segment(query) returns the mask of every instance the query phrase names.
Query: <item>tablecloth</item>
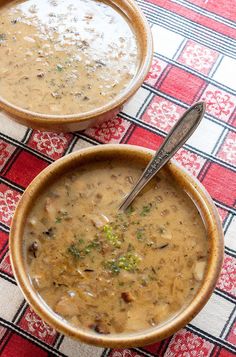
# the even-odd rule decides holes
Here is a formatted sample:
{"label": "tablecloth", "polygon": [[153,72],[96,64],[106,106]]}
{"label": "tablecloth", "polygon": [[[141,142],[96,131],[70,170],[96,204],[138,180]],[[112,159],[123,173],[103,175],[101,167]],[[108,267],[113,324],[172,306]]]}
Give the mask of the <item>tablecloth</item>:
{"label": "tablecloth", "polygon": [[[0,185],[0,351],[2,357],[33,357],[58,356],[81,357],[132,357],[151,356],[180,357],[208,356],[233,357],[236,352],[236,237],[235,212],[236,184],[235,175],[236,153],[236,95],[236,0],[139,0],[138,2],[150,23],[154,40],[154,56],[151,69],[143,85],[116,118],[111,118],[102,124],[79,133],[58,134],[33,130],[12,122],[4,113],[0,111],[0,168],[1,172]],[[201,181],[213,198],[221,216],[225,235],[225,257],[222,271],[214,293],[204,308],[193,321],[174,335],[161,342],[141,348],[125,349],[105,349],[88,346],[72,340],[58,333],[41,320],[27,304],[15,281],[9,260],[8,237],[13,212],[25,188],[38,173],[55,160],[69,153],[91,145],[111,143],[128,143],[155,149],[160,145],[166,134],[186,108],[197,100],[205,100],[207,104],[205,117],[195,133],[175,156],[176,160]]]}

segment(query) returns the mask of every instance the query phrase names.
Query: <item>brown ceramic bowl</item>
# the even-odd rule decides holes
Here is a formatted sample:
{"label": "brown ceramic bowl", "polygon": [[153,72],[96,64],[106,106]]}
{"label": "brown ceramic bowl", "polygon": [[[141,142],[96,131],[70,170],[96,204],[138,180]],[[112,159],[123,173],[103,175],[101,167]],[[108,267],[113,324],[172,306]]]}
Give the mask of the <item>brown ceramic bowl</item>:
{"label": "brown ceramic bowl", "polygon": [[[0,96],[0,107],[11,114],[12,114],[12,119],[20,123],[33,128],[57,132],[69,132],[83,130],[99,122],[101,122],[116,115],[121,110],[122,106],[141,86],[149,70],[151,63],[153,50],[152,47],[152,35],[148,24],[144,16],[134,0],[106,0],[107,2],[112,4],[117,8],[118,8],[131,25],[135,34],[138,43],[140,59],[136,75],[124,91],[112,101],[96,109],[86,112],[68,115],[59,115],[43,114],[23,109],[9,102]],[[6,0],[0,0],[0,7],[6,3]]]}
{"label": "brown ceramic bowl", "polygon": [[27,273],[24,252],[23,233],[26,219],[35,201],[45,188],[60,175],[71,169],[76,168],[92,159],[103,159],[119,157],[129,160],[137,159],[146,165],[154,153],[154,152],[136,146],[122,145],[104,145],[81,150],[60,159],[41,172],[33,181],[26,190],[21,199],[16,210],[11,227],[10,238],[10,250],[11,260],[15,277],[26,299],[32,307],[42,319],[59,331],[69,336],[84,342],[98,346],[111,347],[130,347],[146,345],[163,339],[172,334],[187,324],[203,307],[211,296],[221,269],[223,254],[223,235],[219,216],[213,203],[210,197],[201,184],[173,162],[168,163],[162,170],[166,170],[182,187],[192,199],[198,208],[205,224],[210,244],[210,250],[207,270],[201,286],[193,300],[181,311],[171,319],[161,325],[142,331],[129,334],[125,333],[119,334],[99,335],[94,332],[81,329],[68,324],[57,315],[40,299],[31,283]]}

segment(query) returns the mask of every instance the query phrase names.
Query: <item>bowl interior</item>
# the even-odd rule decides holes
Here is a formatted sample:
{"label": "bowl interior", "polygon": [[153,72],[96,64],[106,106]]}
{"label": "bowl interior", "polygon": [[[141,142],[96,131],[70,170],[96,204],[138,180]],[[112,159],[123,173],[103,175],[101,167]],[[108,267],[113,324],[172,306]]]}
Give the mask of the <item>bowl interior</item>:
{"label": "bowl interior", "polygon": [[46,187],[64,173],[72,169],[79,168],[80,165],[93,160],[104,160],[115,157],[125,160],[136,160],[146,165],[149,161],[153,153],[147,150],[137,147],[126,145],[105,145],[96,147],[85,149],[67,156],[55,162],[38,175],[26,190],[16,209],[11,228],[10,237],[10,251],[12,264],[15,276],[22,291],[26,299],[37,313],[47,322],[59,331],[70,336],[85,342],[99,346],[112,347],[128,347],[145,345],[162,339],[172,334],[185,325],[197,314],[207,301],[213,290],[220,271],[223,255],[223,237],[222,230],[218,214],[211,199],[200,183],[191,177],[173,162],[166,165],[164,169],[183,189],[192,199],[197,207],[204,221],[210,243],[210,248],[207,271],[201,286],[195,298],[175,316],[163,324],[147,330],[129,334],[97,335],[96,333],[74,327],[68,324],[60,318],[50,309],[46,305],[40,298],[31,284],[27,271],[24,257],[23,234],[26,219],[35,201]]}
{"label": "bowl interior", "polygon": [[[144,16],[136,3],[131,0],[104,0],[105,3],[109,4],[125,17],[135,35],[139,51],[139,61],[135,75],[126,88],[111,101],[99,107],[92,110],[74,114],[44,114],[24,109],[7,101],[5,98],[0,96],[0,107],[9,112],[16,117],[15,120],[20,121],[20,118],[26,119],[29,121],[24,123],[28,125],[30,122],[35,123],[48,126],[49,120],[53,125],[63,123],[67,124],[79,121],[85,121],[96,116],[100,116],[115,108],[119,107],[133,95],[141,85],[150,67],[152,58],[152,38],[150,29]],[[4,6],[8,2],[5,0],[0,0],[0,7]]]}

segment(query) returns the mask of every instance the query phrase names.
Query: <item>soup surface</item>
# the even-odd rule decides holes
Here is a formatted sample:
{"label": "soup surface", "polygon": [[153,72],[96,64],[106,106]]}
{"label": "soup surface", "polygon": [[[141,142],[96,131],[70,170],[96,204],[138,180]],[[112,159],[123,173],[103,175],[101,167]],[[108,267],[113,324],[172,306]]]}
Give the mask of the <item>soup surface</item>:
{"label": "soup surface", "polygon": [[48,114],[73,114],[89,111],[108,103],[124,90],[131,81],[136,71],[138,63],[138,51],[135,36],[126,19],[116,10],[104,2],[93,0],[27,0],[25,1],[11,1],[0,9],[0,56],[1,60],[0,77],[0,95],[11,103],[25,109]]}
{"label": "soup surface", "polygon": [[32,283],[45,302],[58,314],[74,325],[94,330],[98,333],[112,333],[131,332],[148,328],[162,323],[178,312],[192,299],[199,287],[204,275],[207,259],[208,243],[205,229],[199,213],[188,196],[163,170],[136,199],[133,204],[125,213],[117,211],[117,206],[132,187],[135,181],[141,174],[142,168],[139,164],[116,160],[104,162],[92,162],[60,178],[50,186],[36,202],[27,220],[24,235],[29,273]]}

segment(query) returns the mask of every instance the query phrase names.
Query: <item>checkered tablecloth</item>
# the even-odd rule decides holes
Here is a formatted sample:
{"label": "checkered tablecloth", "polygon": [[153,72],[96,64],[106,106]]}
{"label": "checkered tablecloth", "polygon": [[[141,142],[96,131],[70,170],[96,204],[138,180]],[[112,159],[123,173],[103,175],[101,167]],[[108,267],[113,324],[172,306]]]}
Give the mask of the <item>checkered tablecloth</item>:
{"label": "checkered tablecloth", "polygon": [[[2,112],[0,112],[0,168],[1,172],[0,185],[0,356],[5,357],[39,357],[54,356],[87,357],[111,356],[116,357],[135,357],[148,356],[183,357],[206,356],[234,357],[236,352],[236,231],[235,212],[236,184],[235,175],[236,153],[236,58],[236,0],[138,0],[139,4],[151,25],[154,39],[154,58],[150,72],[141,88],[116,118],[111,118],[102,124],[80,133],[57,134],[32,130],[14,123]],[[129,143],[155,149],[160,145],[166,134],[188,106],[199,99],[208,102],[205,117],[196,132],[175,157],[192,175],[197,176],[212,196],[222,219],[225,235],[225,257],[222,272],[214,293],[205,307],[191,323],[171,337],[161,342],[143,348],[111,350],[91,347],[72,340],[58,333],[42,321],[27,304],[16,284],[10,265],[8,249],[8,235],[13,212],[25,188],[37,174],[52,162],[62,156],[85,147],[102,143]]]}

